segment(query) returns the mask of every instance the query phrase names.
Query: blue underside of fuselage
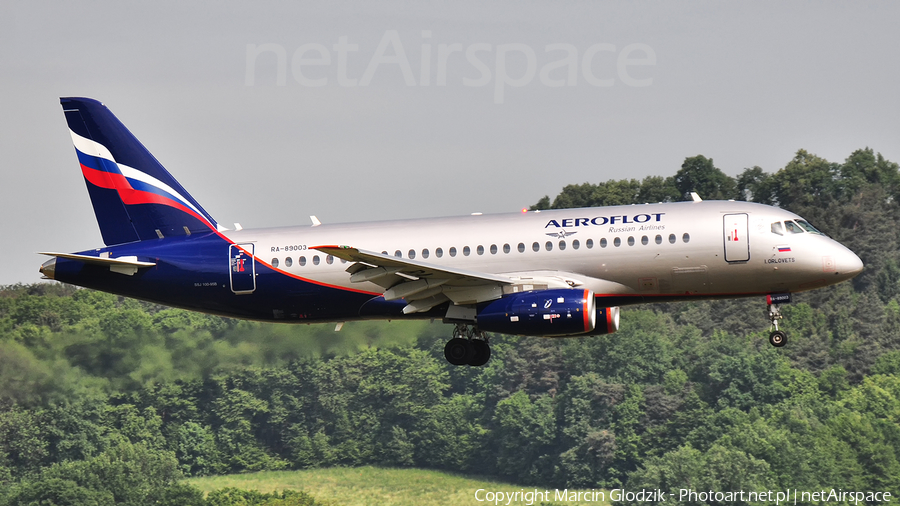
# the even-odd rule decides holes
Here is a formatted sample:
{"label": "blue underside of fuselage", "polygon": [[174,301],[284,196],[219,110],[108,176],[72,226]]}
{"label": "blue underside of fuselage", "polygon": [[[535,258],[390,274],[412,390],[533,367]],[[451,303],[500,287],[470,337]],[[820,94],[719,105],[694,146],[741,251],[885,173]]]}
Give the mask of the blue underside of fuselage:
{"label": "blue underside of fuselage", "polygon": [[231,244],[218,235],[212,233],[201,236],[181,237],[139,242],[87,251],[78,253],[95,257],[108,252],[110,257],[137,256],[137,260],[157,263],[154,267],[141,268],[133,276],[112,271],[108,266],[89,264],[77,260],[57,258],[54,279],[67,283],[167,305],[219,315],[246,319],[300,323],[319,321],[344,321],[358,319],[441,318],[446,308],[440,307],[426,313],[403,315],[404,300],[386,301],[379,295],[324,285],[279,272],[260,262],[245,267],[255,289],[238,294],[233,291],[229,253]]}
{"label": "blue underside of fuselage", "polygon": [[[242,287],[233,275],[230,255],[234,246],[226,239],[215,233],[137,242],[78,253],[90,256],[108,255],[113,258],[136,256],[139,261],[156,263],[154,267],[142,268],[132,275],[115,272],[109,267],[60,257],[56,259],[54,280],[176,307],[229,317],[290,323],[306,323],[363,319],[440,319],[446,314],[447,304],[439,305],[427,312],[404,315],[401,311],[407,303],[403,300],[385,301],[381,295],[327,285],[290,275],[257,261],[244,269]],[[709,295],[676,294],[656,295],[606,295],[598,295],[598,308],[648,303],[710,298]],[[748,293],[729,295],[734,298],[756,295]],[[245,290],[248,282],[252,290]]]}

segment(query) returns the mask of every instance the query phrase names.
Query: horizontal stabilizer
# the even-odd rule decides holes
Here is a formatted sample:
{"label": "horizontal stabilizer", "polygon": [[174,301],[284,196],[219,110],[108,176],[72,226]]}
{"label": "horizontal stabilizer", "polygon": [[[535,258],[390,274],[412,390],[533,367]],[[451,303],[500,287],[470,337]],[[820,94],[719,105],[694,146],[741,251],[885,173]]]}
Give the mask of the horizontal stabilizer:
{"label": "horizontal stabilizer", "polygon": [[152,267],[157,264],[153,262],[148,262],[138,261],[135,256],[129,256],[114,258],[108,258],[74,254],[49,252],[40,252],[39,254],[75,260],[90,264],[101,265],[126,265],[138,267]]}
{"label": "horizontal stabilizer", "polygon": [[110,271],[131,276],[138,272],[142,268],[154,267],[157,263],[151,262],[138,261],[136,256],[126,256],[115,258],[98,257],[86,255],[50,252],[40,252],[39,254],[56,257],[42,264],[41,271],[48,279],[54,279],[54,275],[56,258],[63,258],[78,261],[86,264],[95,265],[108,266]]}

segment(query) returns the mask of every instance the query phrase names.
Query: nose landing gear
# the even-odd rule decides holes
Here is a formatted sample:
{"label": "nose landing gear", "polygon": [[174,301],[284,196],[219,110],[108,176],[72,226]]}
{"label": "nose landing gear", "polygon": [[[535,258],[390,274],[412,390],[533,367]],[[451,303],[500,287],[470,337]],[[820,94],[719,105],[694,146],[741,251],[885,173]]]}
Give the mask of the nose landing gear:
{"label": "nose landing gear", "polygon": [[769,318],[773,329],[770,333],[769,337],[769,341],[772,346],[781,347],[785,345],[787,341],[787,337],[786,333],[778,329],[778,321],[784,318],[780,311],[778,306],[771,301],[771,296],[769,296],[768,313]]}
{"label": "nose landing gear", "polygon": [[453,334],[453,338],[446,343],[444,350],[444,354],[447,361],[454,365],[484,366],[489,360],[491,355],[488,337],[484,332],[478,331],[475,327],[469,328],[467,324],[455,324]]}

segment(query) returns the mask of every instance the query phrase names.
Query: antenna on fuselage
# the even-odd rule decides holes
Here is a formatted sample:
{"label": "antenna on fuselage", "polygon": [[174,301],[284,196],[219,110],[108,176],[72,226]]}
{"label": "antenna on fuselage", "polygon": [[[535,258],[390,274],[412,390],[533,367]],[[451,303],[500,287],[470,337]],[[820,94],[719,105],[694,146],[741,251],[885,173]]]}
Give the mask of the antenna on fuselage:
{"label": "antenna on fuselage", "polygon": [[702,202],[702,200],[700,196],[695,192],[690,192],[690,196],[691,196],[693,202]]}
{"label": "antenna on fuselage", "polygon": [[312,227],[320,226],[322,224],[318,218],[314,215],[312,215],[311,214],[310,219],[312,223]]}

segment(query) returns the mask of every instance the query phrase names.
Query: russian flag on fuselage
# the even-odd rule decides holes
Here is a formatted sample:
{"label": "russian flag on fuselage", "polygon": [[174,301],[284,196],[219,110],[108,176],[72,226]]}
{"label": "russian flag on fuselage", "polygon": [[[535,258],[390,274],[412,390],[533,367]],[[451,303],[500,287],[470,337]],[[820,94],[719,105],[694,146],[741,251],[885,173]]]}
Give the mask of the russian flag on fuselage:
{"label": "russian flag on fuselage", "polygon": [[209,231],[218,228],[215,221],[105,106],[95,100],[83,98],[62,98],[61,101],[104,241],[108,245]]}

